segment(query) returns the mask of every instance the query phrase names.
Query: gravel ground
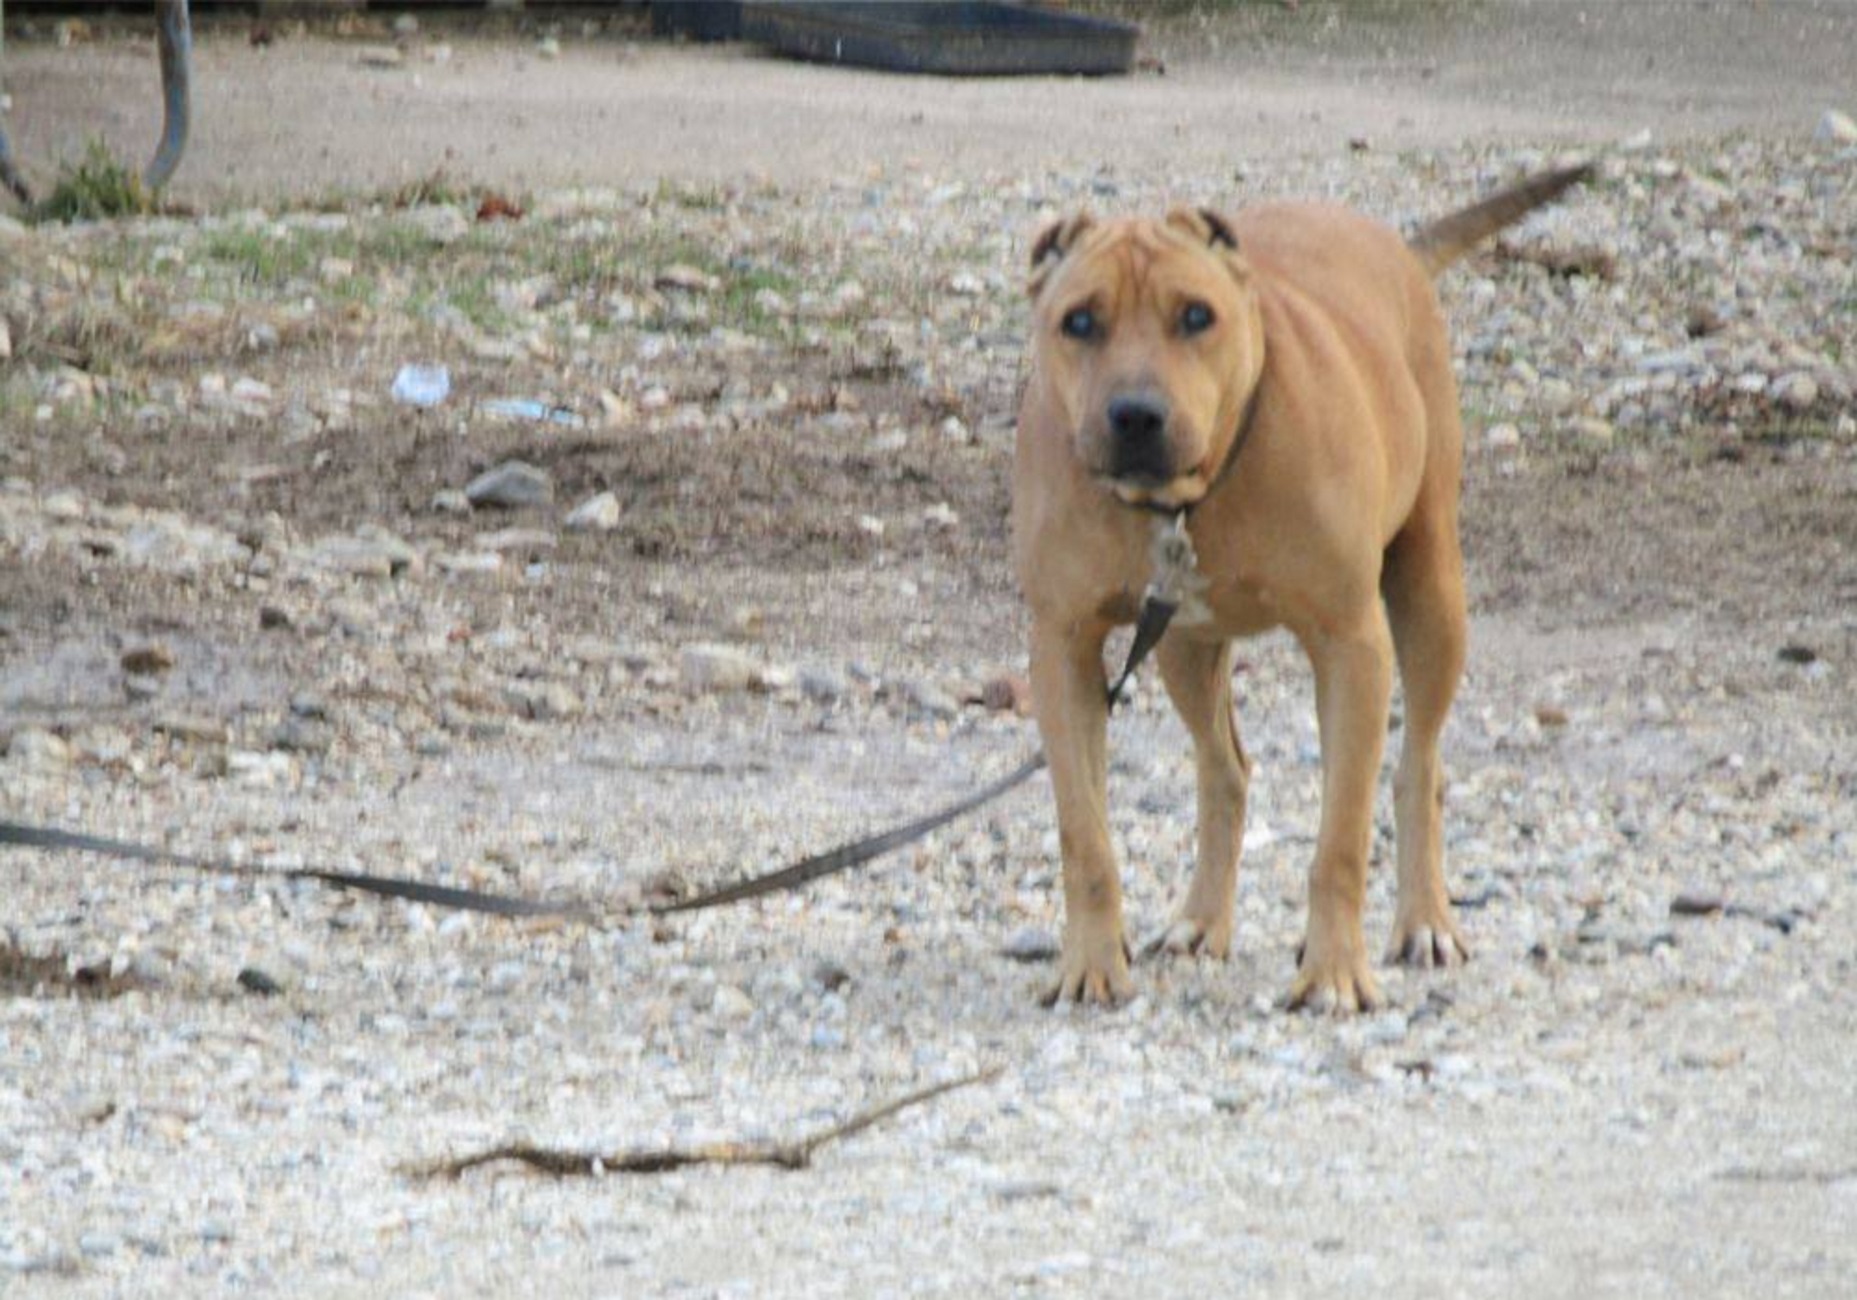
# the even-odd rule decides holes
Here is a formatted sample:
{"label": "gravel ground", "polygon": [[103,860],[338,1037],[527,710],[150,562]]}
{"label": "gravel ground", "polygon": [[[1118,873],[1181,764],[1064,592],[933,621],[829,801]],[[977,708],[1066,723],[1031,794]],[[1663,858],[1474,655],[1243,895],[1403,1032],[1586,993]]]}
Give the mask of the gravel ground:
{"label": "gravel ground", "polygon": [[[0,808],[9,815],[286,865],[320,861],[502,889],[636,901],[734,877],[946,800],[1020,760],[1034,729],[1000,699],[1023,666],[1023,622],[1002,555],[1025,238],[1043,216],[1081,204],[1122,211],[1245,195],[1334,195],[1398,222],[1441,211],[1580,142],[1615,140],[1599,182],[1447,278],[1471,440],[1465,505],[1475,641],[1449,733],[1448,865],[1476,960],[1450,977],[1386,971],[1389,1011],[1345,1020],[1283,1014],[1320,791],[1308,670],[1281,638],[1246,647],[1237,686],[1256,773],[1232,960],[1143,962],[1137,1002],[1114,1013],[1038,1008],[1058,925],[1055,826],[1036,786],[853,879],[691,920],[515,925],[337,894],[10,852],[0,856],[0,1291],[61,1293],[868,1295],[1188,1293],[1845,1295],[1857,1263],[1857,1109],[1853,1109],[1857,664],[1857,147],[1742,108],[1750,87],[1696,88],[1675,41],[1666,86],[1604,96],[1571,72],[1519,98],[1533,130],[1473,127],[1459,88],[1400,82],[1415,118],[1357,150],[1323,131],[1221,163],[1071,143],[1042,165],[956,146],[781,175],[726,149],[689,167],[645,159],[597,187],[536,184],[481,160],[429,185],[235,207],[202,186],[200,214],[69,228],[0,226]],[[503,1167],[431,1184],[404,1166],[516,1138],[595,1149],[797,1135],[933,1082],[994,1066],[1003,1073],[822,1151],[808,1172],[718,1168],[564,1183]],[[1112,802],[1133,923],[1158,928],[1191,865],[1192,779],[1184,735],[1151,680],[1113,730]],[[1281,96],[1326,103],[1322,39],[1213,24],[1161,33],[1170,77],[1140,86],[1158,109],[1280,47]],[[1452,28],[1375,27],[1345,50],[1476,50],[1488,15]],[[431,410],[397,404],[390,387],[409,361],[446,365],[452,391]],[[636,57],[695,92],[729,56],[647,46]],[[546,499],[499,508],[480,477],[515,460]],[[311,66],[351,60],[353,46],[313,36],[280,47]],[[960,87],[968,128],[1023,107]],[[1631,139],[1658,93],[1701,104]],[[1391,924],[1390,870],[1370,893],[1369,937]],[[492,189],[526,209],[520,221],[474,220]],[[743,102],[797,76],[761,67]],[[505,398],[538,399],[545,419],[497,413]],[[1844,10],[1801,4],[1787,20],[1840,22]],[[1544,68],[1578,65],[1582,44],[1561,40]],[[1130,85],[1062,90],[1113,104]],[[206,62],[253,57],[228,39]]]}

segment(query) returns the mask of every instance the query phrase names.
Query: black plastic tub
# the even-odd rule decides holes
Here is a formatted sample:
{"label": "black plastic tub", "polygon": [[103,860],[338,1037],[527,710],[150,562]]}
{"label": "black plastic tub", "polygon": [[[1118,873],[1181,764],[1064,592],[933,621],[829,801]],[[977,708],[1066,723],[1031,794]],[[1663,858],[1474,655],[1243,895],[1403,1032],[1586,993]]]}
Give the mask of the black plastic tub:
{"label": "black plastic tub", "polygon": [[795,58],[902,72],[950,75],[1115,75],[1130,71],[1139,28],[1127,23],[1026,8],[1014,4],[970,2],[933,3],[926,0],[873,0],[869,2],[774,3],[749,1],[742,6],[741,37]]}
{"label": "black plastic tub", "polygon": [[680,36],[703,42],[733,41],[741,37],[742,0],[655,0],[651,7],[652,34],[663,36]]}

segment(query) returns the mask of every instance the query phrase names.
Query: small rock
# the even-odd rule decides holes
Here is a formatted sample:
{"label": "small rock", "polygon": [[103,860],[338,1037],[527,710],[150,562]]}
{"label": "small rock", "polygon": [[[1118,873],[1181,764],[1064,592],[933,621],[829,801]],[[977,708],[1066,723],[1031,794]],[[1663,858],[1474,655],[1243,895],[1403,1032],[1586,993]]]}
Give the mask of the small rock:
{"label": "small rock", "polygon": [[64,740],[49,731],[35,727],[27,727],[14,733],[8,746],[7,755],[10,763],[28,771],[43,773],[54,773],[68,768],[71,761],[70,748]]}
{"label": "small rock", "polygon": [[740,988],[727,984],[716,987],[712,1010],[722,1018],[733,1021],[747,1020],[753,1015],[755,1008],[752,998]]}
{"label": "small rock", "polygon": [[511,460],[498,465],[475,478],[463,491],[471,505],[510,508],[545,505],[552,502],[554,495],[552,480],[546,471],[521,460]]}
{"label": "small rock", "polygon": [[617,527],[621,520],[621,508],[617,496],[612,491],[603,491],[584,501],[566,516],[562,523],[565,528],[575,531],[610,531]]}
{"label": "small rock", "polygon": [[402,67],[405,61],[403,52],[397,47],[390,45],[376,45],[362,48],[357,55],[357,61],[361,66],[378,69],[396,69]]}
{"label": "small rock", "polygon": [[47,494],[41,508],[47,518],[57,522],[74,522],[85,517],[89,509],[83,497],[72,491],[62,490]]}
{"label": "small rock", "polygon": [[812,973],[812,982],[826,993],[839,993],[852,983],[852,975],[844,967],[830,960],[824,960],[817,964]]}
{"label": "small rock", "polygon": [[509,687],[505,693],[506,700],[515,711],[532,720],[545,722],[566,720],[578,716],[583,708],[582,700],[571,689],[560,683],[552,682],[524,682]]}
{"label": "small rock", "polygon": [[289,712],[296,717],[315,720],[327,720],[328,716],[327,702],[321,697],[310,693],[301,691],[292,695],[288,704]]}
{"label": "small rock", "polygon": [[849,689],[848,681],[843,675],[829,668],[806,668],[798,674],[798,685],[803,695],[816,703],[829,704],[836,703],[845,697]]}
{"label": "small rock", "polygon": [[504,562],[502,554],[494,552],[458,552],[435,555],[433,562],[440,571],[449,574],[488,574],[500,571]]}
{"label": "small rock", "polygon": [[430,508],[434,513],[457,514],[469,514],[472,509],[472,503],[465,493],[454,489],[445,489],[435,494],[430,503]]}
{"label": "small rock", "polygon": [[1712,891],[1687,890],[1678,894],[1670,904],[1670,915],[1692,917],[1717,915],[1725,909],[1725,901],[1720,894]]}
{"label": "small rock", "polygon": [[1857,120],[1836,109],[1828,109],[1820,118],[1813,132],[1813,138],[1817,141],[1844,144],[1857,143]]}
{"label": "small rock", "polygon": [[1817,402],[1819,395],[1819,385],[1812,375],[1804,371],[1794,371],[1773,381],[1768,390],[1770,398],[1787,410],[1796,413],[1808,411]]}
{"label": "small rock", "polygon": [[264,630],[287,630],[295,626],[291,615],[285,610],[275,605],[262,605],[259,611],[259,627]]}
{"label": "small rock", "polygon": [[114,1254],[120,1249],[121,1241],[116,1235],[105,1231],[91,1230],[82,1234],[79,1239],[79,1250],[84,1256],[94,1258],[104,1258]]}
{"label": "small rock", "polygon": [[657,274],[654,281],[655,286],[660,289],[687,293],[706,294],[714,292],[721,285],[718,279],[696,267],[680,263],[666,267]]}
{"label": "small rock", "polygon": [[540,39],[535,47],[537,56],[545,60],[553,60],[559,58],[561,51],[559,40],[554,37],[550,36]]}
{"label": "small rock", "polygon": [[263,997],[271,997],[282,993],[283,987],[278,981],[262,969],[248,966],[239,971],[236,978],[238,985],[249,993]]}
{"label": "small rock", "polygon": [[447,205],[428,205],[407,209],[402,215],[401,220],[430,241],[440,245],[451,245],[466,237],[472,229],[471,219],[460,209]]}
{"label": "small rock", "polygon": [[226,774],[240,785],[256,788],[274,788],[290,784],[296,773],[295,761],[285,752],[262,753],[242,750],[229,752],[226,757]]}
{"label": "small rock", "polygon": [[554,549],[558,544],[558,536],[549,530],[528,528],[510,528],[480,534],[473,540],[480,551],[501,553],[510,552],[535,553]]}
{"label": "small rock", "polygon": [[317,756],[326,754],[331,747],[333,738],[330,729],[322,723],[302,717],[291,717],[276,726],[271,732],[270,745],[273,750]]}
{"label": "small rock", "polygon": [[1487,447],[1499,450],[1510,450],[1520,446],[1522,439],[1521,431],[1517,425],[1505,422],[1492,425],[1485,431],[1484,440]]}
{"label": "small rock", "polygon": [[960,524],[959,515],[948,503],[943,502],[927,508],[924,512],[924,521],[929,527],[943,530],[952,530]]}
{"label": "small rock", "polygon": [[959,707],[956,701],[946,692],[934,684],[919,679],[903,682],[902,693],[913,711],[937,719],[950,719],[958,715]]}
{"label": "small rock", "polygon": [[1032,709],[1031,691],[1029,681],[1020,675],[1008,674],[990,680],[982,687],[981,702],[988,710],[995,712],[1011,711],[1021,717],[1030,716]]}
{"label": "small rock", "polygon": [[308,556],[314,564],[328,571],[356,576],[386,579],[405,572],[418,573],[423,563],[418,552],[404,541],[381,530],[371,530],[369,535],[324,538],[311,549]]}
{"label": "small rock", "polygon": [[1819,657],[1815,648],[1798,643],[1790,643],[1779,648],[1777,656],[1782,662],[1802,666],[1815,663]]}
{"label": "small rock", "polygon": [[134,675],[153,675],[169,671],[175,664],[174,655],[167,646],[159,642],[150,642],[133,646],[123,652],[119,662],[125,672]]}
{"label": "small rock", "polygon": [[687,689],[718,693],[753,689],[761,680],[761,668],[757,661],[740,651],[724,645],[700,643],[684,647],[680,655],[680,675]]}
{"label": "small rock", "polygon": [[13,357],[12,338],[9,325],[5,317],[0,317],[0,361],[9,360]]}
{"label": "small rock", "polygon": [[419,31],[419,20],[413,13],[400,13],[394,20],[392,24],[392,30],[395,35],[401,37],[411,37]]}
{"label": "small rock", "polygon": [[1013,961],[1027,963],[1040,963],[1055,960],[1060,953],[1061,947],[1057,939],[1047,931],[1036,927],[1026,927],[1011,935],[1001,949],[1001,954]]}
{"label": "small rock", "polygon": [[170,714],[156,719],[152,725],[154,731],[176,741],[197,744],[222,745],[229,741],[229,729],[225,723],[216,719],[188,715]]}

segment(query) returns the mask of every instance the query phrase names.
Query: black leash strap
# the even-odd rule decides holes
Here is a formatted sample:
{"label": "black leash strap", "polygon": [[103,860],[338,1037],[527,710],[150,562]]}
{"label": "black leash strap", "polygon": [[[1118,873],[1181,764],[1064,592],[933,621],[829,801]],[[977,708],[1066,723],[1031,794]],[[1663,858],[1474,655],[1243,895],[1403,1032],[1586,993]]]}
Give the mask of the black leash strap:
{"label": "black leash strap", "polygon": [[265,868],[223,859],[173,852],[137,843],[50,828],[0,821],[0,846],[75,851],[249,879],[310,880],[335,887],[430,904],[441,907],[507,917],[553,917],[592,916],[591,910],[577,902],[553,903],[497,895],[405,879],[319,868]]}
{"label": "black leash strap", "polygon": [[666,914],[704,910],[799,887],[806,883],[862,865],[923,837],[963,815],[1006,794],[1046,766],[1042,750],[997,781],[929,815],[866,838],[851,842],[771,873],[755,877],[682,901],[651,906],[653,913]]}
{"label": "black leash strap", "polygon": [[[578,901],[544,902],[385,876],[312,867],[267,869],[222,858],[178,853],[133,842],[0,820],[0,845],[55,851],[78,851],[146,863],[251,879],[311,880],[330,886],[453,909],[506,917],[553,917],[595,920],[612,913]],[[1007,794],[1046,766],[1046,757],[1040,750],[1005,776],[927,816],[839,846],[786,867],[681,901],[651,904],[645,910],[655,914],[672,914],[711,909],[794,888],[872,862]],[[1111,713],[1136,670],[1160,642],[1177,606],[1150,593],[1143,604],[1124,667],[1107,692],[1107,704]]]}

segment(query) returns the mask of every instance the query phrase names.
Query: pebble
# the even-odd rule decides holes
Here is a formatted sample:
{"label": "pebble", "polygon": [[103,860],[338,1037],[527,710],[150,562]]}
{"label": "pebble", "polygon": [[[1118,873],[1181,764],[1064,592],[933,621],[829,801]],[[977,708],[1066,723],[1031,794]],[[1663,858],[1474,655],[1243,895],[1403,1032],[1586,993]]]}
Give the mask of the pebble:
{"label": "pebble", "polygon": [[743,1021],[751,1018],[755,1010],[754,1000],[740,988],[727,984],[716,987],[712,1008],[725,1021]]}
{"label": "pebble", "polygon": [[1001,950],[1002,954],[1013,961],[1027,963],[1042,963],[1056,960],[1062,950],[1058,940],[1050,931],[1037,927],[1027,927],[1015,931],[1006,941]]}
{"label": "pebble", "polygon": [[1840,110],[1827,109],[1820,118],[1814,129],[1813,138],[1818,141],[1842,144],[1857,144],[1857,120]]}
{"label": "pebble", "polygon": [[125,673],[137,675],[152,675],[166,672],[175,666],[175,657],[170,648],[161,642],[146,642],[129,647],[121,654],[119,662]]}
{"label": "pebble", "polygon": [[902,693],[910,708],[916,713],[939,719],[950,719],[959,715],[960,707],[950,694],[934,684],[920,679],[913,679],[902,683]]}
{"label": "pebble", "polygon": [[67,490],[54,492],[47,495],[41,507],[42,511],[47,518],[57,522],[73,522],[83,519],[88,513],[88,504],[80,494]]}
{"label": "pebble", "polygon": [[1521,429],[1516,424],[1504,422],[1489,426],[1485,432],[1484,439],[1485,445],[1495,450],[1512,450],[1519,447],[1522,441]]}
{"label": "pebble", "polygon": [[1011,712],[1021,717],[1030,717],[1032,712],[1032,699],[1029,679],[1012,673],[988,680],[982,688],[980,701],[984,707],[993,712]]}
{"label": "pebble", "polygon": [[510,686],[505,693],[506,699],[512,709],[523,716],[536,721],[562,721],[577,717],[583,710],[584,706],[579,696],[564,684],[553,682],[524,682]]}
{"label": "pebble", "polygon": [[758,685],[761,679],[761,664],[746,653],[724,645],[699,643],[685,646],[679,655],[679,668],[681,679],[687,689],[700,692],[721,693],[749,690]]}
{"label": "pebble", "polygon": [[563,527],[573,531],[610,531],[618,527],[621,521],[621,506],[616,494],[610,491],[602,491],[584,501],[570,512],[563,520]]}
{"label": "pebble", "polygon": [[800,670],[797,677],[797,683],[804,697],[817,703],[834,704],[844,699],[850,690],[848,679],[842,673],[830,668],[811,667]]}
{"label": "pebble", "polygon": [[260,968],[248,966],[239,971],[236,978],[237,985],[249,993],[263,997],[275,996],[283,992],[283,987],[275,978]]}
{"label": "pebble", "polygon": [[554,495],[552,479],[546,471],[524,461],[512,460],[501,463],[472,480],[464,489],[464,495],[473,506],[516,508],[545,505],[552,502]]}
{"label": "pebble", "polygon": [[470,218],[458,208],[448,205],[426,205],[407,209],[399,215],[402,222],[433,243],[443,246],[453,244],[465,238],[473,228]]}
{"label": "pebble", "polygon": [[64,740],[51,732],[38,727],[26,727],[14,732],[7,747],[9,764],[29,772],[44,773],[60,772],[68,768],[71,762],[70,748]]}
{"label": "pebble", "polygon": [[1803,371],[1795,371],[1787,374],[1773,381],[1768,390],[1769,396],[1786,410],[1796,413],[1801,413],[1810,410],[1818,401],[1820,390],[1818,383],[1812,375]]}
{"label": "pebble", "polygon": [[292,716],[275,726],[270,733],[270,746],[274,750],[318,756],[326,754],[333,744],[332,729],[323,723],[308,718]]}
{"label": "pebble", "polygon": [[468,515],[473,507],[469,498],[464,492],[454,489],[445,489],[436,493],[430,503],[430,508],[434,513]]}

